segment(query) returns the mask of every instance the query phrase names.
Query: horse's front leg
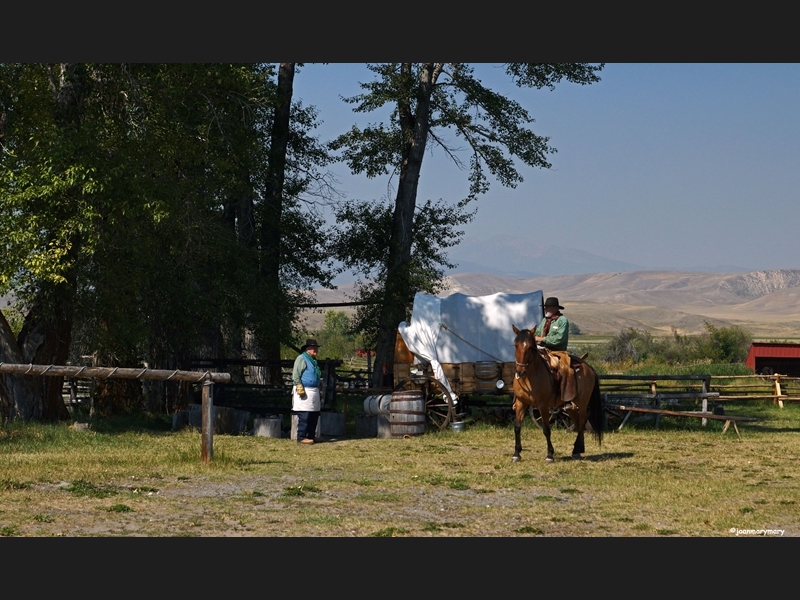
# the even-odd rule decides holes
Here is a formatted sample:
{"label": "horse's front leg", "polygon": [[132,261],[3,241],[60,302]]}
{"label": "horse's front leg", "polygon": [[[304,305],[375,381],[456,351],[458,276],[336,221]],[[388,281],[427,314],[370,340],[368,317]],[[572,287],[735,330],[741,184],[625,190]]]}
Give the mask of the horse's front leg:
{"label": "horse's front leg", "polygon": [[525,408],[518,398],[515,397],[513,406],[515,414],[514,426],[515,440],[515,444],[514,453],[512,458],[512,462],[519,462],[521,459],[521,452],[522,448],[521,441],[521,427],[525,412]]}
{"label": "horse's front leg", "polygon": [[539,410],[541,418],[542,431],[545,437],[547,446],[547,453],[545,461],[546,463],[550,463],[554,462],[554,448],[551,441],[551,431],[549,410],[546,406]]}

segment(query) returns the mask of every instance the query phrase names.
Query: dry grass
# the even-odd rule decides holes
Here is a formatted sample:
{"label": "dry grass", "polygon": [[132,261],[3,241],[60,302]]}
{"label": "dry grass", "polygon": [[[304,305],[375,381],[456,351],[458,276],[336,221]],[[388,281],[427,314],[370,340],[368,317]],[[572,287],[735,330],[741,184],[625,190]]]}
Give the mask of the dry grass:
{"label": "dry grass", "polygon": [[530,420],[523,427],[523,461],[512,464],[513,426],[473,424],[462,433],[430,433],[408,439],[341,439],[304,447],[287,439],[215,435],[212,462],[200,462],[201,435],[191,431],[74,431],[63,425],[13,425],[0,430],[0,536],[259,536],[402,537],[629,536],[730,537],[740,530],[783,529],[785,536],[800,536],[797,462],[800,457],[800,407],[750,403],[725,408],[731,414],[758,415],[758,422],[740,424],[741,439],[731,430],[722,435],[719,421],[706,426],[663,418],[659,430],[644,422],[606,434],[602,448],[589,436],[584,460],[561,459],[571,451],[574,435],[562,429],[553,433],[557,462],[544,464],[544,438]]}

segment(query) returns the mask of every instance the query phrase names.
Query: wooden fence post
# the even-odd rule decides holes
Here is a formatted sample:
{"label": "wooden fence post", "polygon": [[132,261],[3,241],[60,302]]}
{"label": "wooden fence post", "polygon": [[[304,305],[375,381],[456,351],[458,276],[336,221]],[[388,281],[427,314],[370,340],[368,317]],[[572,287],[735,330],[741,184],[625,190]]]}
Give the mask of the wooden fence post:
{"label": "wooden fence post", "polygon": [[[709,393],[710,389],[710,376],[706,376],[702,381],[702,392],[704,395],[702,399],[701,408],[702,412],[708,412],[708,401],[705,395]],[[704,418],[700,421],[702,426],[706,426],[708,421],[708,420]]]}
{"label": "wooden fence post", "polygon": [[213,456],[213,431],[214,427],[213,410],[213,382],[209,377],[203,382],[202,395],[202,403],[201,407],[202,413],[201,440],[201,460],[206,463],[210,462]]}
{"label": "wooden fence post", "polygon": [[773,404],[776,403],[782,408],[784,407],[782,399],[779,397],[783,395],[780,384],[780,374],[774,375],[775,379],[774,384],[774,389],[775,397],[773,400]]}

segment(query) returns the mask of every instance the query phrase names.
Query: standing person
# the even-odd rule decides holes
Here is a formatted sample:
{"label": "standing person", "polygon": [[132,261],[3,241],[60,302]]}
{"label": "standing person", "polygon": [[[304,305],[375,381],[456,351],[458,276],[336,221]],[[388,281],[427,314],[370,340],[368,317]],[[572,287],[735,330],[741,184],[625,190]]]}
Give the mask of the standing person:
{"label": "standing person", "polygon": [[304,345],[300,347],[301,352],[295,360],[292,373],[292,379],[294,386],[292,398],[292,410],[298,415],[297,432],[297,442],[303,444],[313,444],[321,408],[320,386],[322,373],[316,359],[319,346],[315,339],[308,338]]}

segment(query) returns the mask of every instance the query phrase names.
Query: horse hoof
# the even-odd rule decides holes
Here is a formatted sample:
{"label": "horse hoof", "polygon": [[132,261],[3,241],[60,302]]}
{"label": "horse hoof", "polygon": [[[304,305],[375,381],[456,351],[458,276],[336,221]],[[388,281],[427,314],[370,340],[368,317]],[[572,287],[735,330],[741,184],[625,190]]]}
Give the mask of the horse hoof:
{"label": "horse hoof", "polygon": [[553,463],[554,461],[555,460],[551,457],[547,457],[545,460],[546,463]]}
{"label": "horse hoof", "polygon": [[521,457],[515,456],[512,457],[512,462],[514,463],[519,462],[521,461]]}
{"label": "horse hoof", "polygon": [[571,458],[577,460],[581,459],[581,454],[572,454]]}

